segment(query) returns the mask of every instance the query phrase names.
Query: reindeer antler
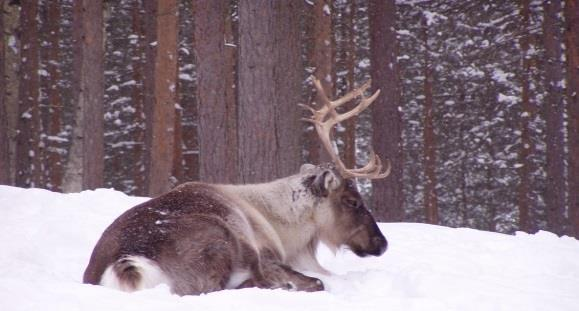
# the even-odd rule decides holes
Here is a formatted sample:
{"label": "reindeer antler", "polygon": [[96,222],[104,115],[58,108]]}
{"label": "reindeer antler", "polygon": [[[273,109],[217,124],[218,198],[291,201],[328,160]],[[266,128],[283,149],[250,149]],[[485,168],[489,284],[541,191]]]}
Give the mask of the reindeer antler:
{"label": "reindeer antler", "polygon": [[[322,144],[336,166],[342,177],[347,178],[357,177],[373,179],[385,178],[389,175],[391,168],[389,160],[384,172],[382,172],[383,167],[382,162],[378,155],[371,151],[369,162],[364,167],[360,168],[347,169],[345,165],[340,159],[339,154],[335,153],[332,146],[331,133],[332,128],[338,123],[357,115],[369,106],[377,97],[380,93],[379,89],[371,97],[365,97],[364,92],[370,87],[371,81],[369,81],[360,87],[351,91],[342,97],[332,101],[326,95],[319,80],[312,76],[312,79],[323,104],[323,105],[318,111],[306,105],[299,104],[313,113],[311,118],[303,118],[302,120],[312,123],[315,127]],[[362,98],[359,104],[349,111],[343,113],[339,113],[334,109],[358,97]]]}

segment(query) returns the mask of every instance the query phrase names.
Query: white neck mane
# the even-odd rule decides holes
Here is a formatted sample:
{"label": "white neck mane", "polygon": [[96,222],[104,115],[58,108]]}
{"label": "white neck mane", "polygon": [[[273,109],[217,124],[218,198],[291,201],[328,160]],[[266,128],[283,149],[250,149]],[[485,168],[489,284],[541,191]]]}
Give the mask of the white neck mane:
{"label": "white neck mane", "polygon": [[223,185],[222,188],[233,193],[237,196],[242,198],[267,219],[279,237],[285,258],[290,261],[298,255],[310,250],[307,249],[310,243],[313,239],[317,239],[316,225],[314,220],[317,202],[317,198],[312,195],[303,184],[303,176],[298,174],[266,183],[258,184],[236,185]]}

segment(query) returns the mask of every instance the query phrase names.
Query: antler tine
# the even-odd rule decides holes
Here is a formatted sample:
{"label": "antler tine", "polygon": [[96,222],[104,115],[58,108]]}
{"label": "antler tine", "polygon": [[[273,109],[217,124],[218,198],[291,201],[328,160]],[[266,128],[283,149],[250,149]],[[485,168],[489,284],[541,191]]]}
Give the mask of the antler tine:
{"label": "antler tine", "polygon": [[382,162],[379,156],[375,154],[371,150],[371,154],[369,162],[362,168],[348,170],[349,177],[362,177],[372,179],[378,179],[387,177],[390,173],[391,169],[390,161],[387,161],[387,165],[386,170],[382,172],[383,167]]}
{"label": "antler tine", "polygon": [[334,108],[338,107],[344,104],[357,97],[362,96],[367,89],[371,86],[371,79],[370,79],[360,87],[349,92],[340,98],[333,101],[332,101]]}
{"label": "antler tine", "polygon": [[380,173],[382,170],[382,166],[380,158],[377,155],[379,163],[381,164],[377,167],[377,170],[370,176],[366,178],[373,179],[379,179],[387,177],[390,173],[391,169],[391,165],[390,161],[387,161],[387,166],[384,172]]}
{"label": "antler tine", "polygon": [[339,157],[338,153],[335,153],[333,147],[331,143],[330,135],[331,127],[334,125],[327,123],[327,121],[323,123],[319,122],[314,123],[322,144],[332,160],[338,170],[342,176],[346,176],[343,174],[347,174],[347,169],[346,167]]}
{"label": "antler tine", "polygon": [[300,107],[305,109],[309,111],[313,114],[315,114],[317,111],[311,107],[305,104],[303,104],[299,103],[298,106],[300,106]]}
{"label": "antler tine", "polygon": [[314,85],[316,88],[317,92],[320,96],[323,102],[323,107],[317,112],[322,112],[326,113],[326,110],[332,109],[331,101],[330,100],[325,93],[325,92],[322,85],[321,84],[320,80],[313,76],[310,77],[313,81]]}
{"label": "antler tine", "polygon": [[371,173],[375,171],[377,166],[381,165],[381,159],[377,158],[373,151],[369,151],[371,152],[368,162],[364,167],[355,169],[350,169],[351,172],[356,173]]}
{"label": "antler tine", "polygon": [[[371,97],[366,97],[362,94],[370,87],[370,80],[359,88],[352,91],[340,98],[332,101],[326,95],[320,81],[316,78],[312,76],[312,80],[315,87],[323,104],[318,111],[306,105],[300,104],[300,106],[309,110],[312,114],[311,118],[302,118],[302,120],[312,123],[316,130],[324,148],[327,152],[335,165],[339,173],[345,178],[353,178],[357,177],[373,179],[383,178],[389,175],[391,167],[389,160],[386,170],[382,173],[383,167],[382,162],[379,156],[372,151],[368,162],[364,167],[358,168],[348,169],[339,157],[339,153],[335,152],[332,145],[331,134],[332,128],[338,123],[354,116],[358,114],[371,105],[380,93],[379,89]],[[363,97],[360,103],[350,110],[344,113],[338,114],[335,109],[341,105],[359,96]]]}
{"label": "antler tine", "polygon": [[362,85],[358,88],[351,91],[346,94],[338,99],[334,100],[330,100],[325,93],[321,84],[320,80],[311,75],[311,79],[312,79],[318,93],[321,97],[324,102],[324,105],[330,107],[328,108],[332,110],[348,102],[357,97],[362,96],[367,89],[371,86],[371,80],[369,80]]}
{"label": "antler tine", "polygon": [[391,167],[390,161],[388,159],[386,169],[383,173],[382,171],[383,167],[381,159],[378,155],[375,155],[375,162],[377,163],[374,171],[373,172],[371,177],[368,178],[372,179],[376,179],[383,178],[387,177],[390,173]]}
{"label": "antler tine", "polygon": [[349,111],[344,113],[338,114],[337,121],[338,122],[340,122],[350,118],[353,116],[357,115],[360,113],[373,103],[380,93],[380,90],[377,90],[372,96],[363,98],[363,99],[359,104]]}

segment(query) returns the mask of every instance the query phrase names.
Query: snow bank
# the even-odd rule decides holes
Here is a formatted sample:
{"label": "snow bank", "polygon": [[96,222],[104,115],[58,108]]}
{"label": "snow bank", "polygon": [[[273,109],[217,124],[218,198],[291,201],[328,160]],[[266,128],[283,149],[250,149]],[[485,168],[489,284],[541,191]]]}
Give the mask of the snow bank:
{"label": "snow bank", "polygon": [[171,294],[166,286],[130,294],[81,283],[82,274],[93,247],[103,230],[124,210],[147,199],[130,197],[116,191],[103,189],[75,194],[60,194],[38,189],[24,189],[0,186],[0,310],[205,310],[390,310],[577,310],[579,303],[579,241],[566,237],[560,238],[545,231],[532,236],[522,233],[512,236],[467,229],[456,229],[420,224],[380,224],[389,242],[389,249],[382,257],[361,259],[346,251],[338,253],[336,258],[325,249],[320,250],[321,263],[336,275],[323,278],[328,291],[315,293],[302,293],[279,290],[248,289],[223,291],[200,296],[179,297]]}

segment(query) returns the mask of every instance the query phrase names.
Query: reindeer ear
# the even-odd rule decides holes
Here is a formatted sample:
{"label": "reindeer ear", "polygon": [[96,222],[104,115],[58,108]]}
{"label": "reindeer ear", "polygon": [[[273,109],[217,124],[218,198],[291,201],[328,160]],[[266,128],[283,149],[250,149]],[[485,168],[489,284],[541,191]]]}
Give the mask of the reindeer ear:
{"label": "reindeer ear", "polygon": [[340,186],[341,180],[335,173],[333,170],[324,170],[315,176],[312,185],[312,192],[316,195],[322,197],[327,197],[331,192],[335,190]]}

